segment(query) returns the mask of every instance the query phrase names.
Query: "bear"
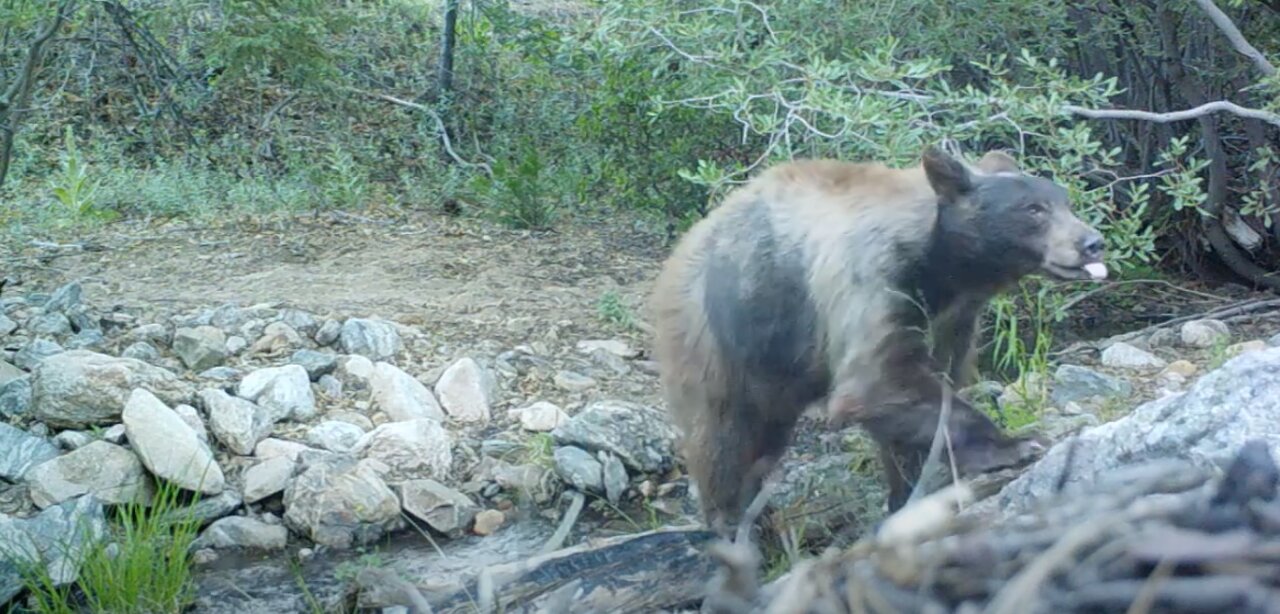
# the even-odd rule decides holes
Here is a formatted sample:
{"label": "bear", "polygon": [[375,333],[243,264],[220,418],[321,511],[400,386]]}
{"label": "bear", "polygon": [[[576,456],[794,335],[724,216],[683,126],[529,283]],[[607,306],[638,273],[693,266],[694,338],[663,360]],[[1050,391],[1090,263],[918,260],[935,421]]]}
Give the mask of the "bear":
{"label": "bear", "polygon": [[666,410],[680,434],[680,451],[698,496],[704,524],[728,536],[789,445],[800,415],[813,405],[826,405],[831,427],[857,424],[877,445],[886,482],[890,513],[904,506],[937,430],[944,393],[952,403],[947,427],[951,454],[942,456],[966,476],[1027,462],[1044,448],[1039,439],[1005,435],[992,420],[954,393],[974,378],[975,330],[988,301],[1026,276],[1039,273],[1058,280],[1106,279],[1103,236],[1073,213],[1067,190],[1053,180],[1024,172],[1011,154],[991,149],[973,166],[930,144],[914,166],[899,168],[872,161],[799,159],[772,166],[735,189],[677,241],[654,282],[649,301],[654,354]]}

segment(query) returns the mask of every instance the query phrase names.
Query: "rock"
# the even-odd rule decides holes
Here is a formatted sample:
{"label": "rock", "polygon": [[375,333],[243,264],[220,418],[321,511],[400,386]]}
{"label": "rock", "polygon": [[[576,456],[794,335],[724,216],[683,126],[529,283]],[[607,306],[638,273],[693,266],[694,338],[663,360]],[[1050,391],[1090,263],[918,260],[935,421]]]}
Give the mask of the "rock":
{"label": "rock", "polygon": [[1180,338],[1183,345],[1198,348],[1209,348],[1219,343],[1225,342],[1230,336],[1229,328],[1224,322],[1214,319],[1200,319],[1183,323],[1180,329]]}
{"label": "rock", "polygon": [[252,504],[283,491],[291,478],[296,462],[287,456],[276,456],[260,462],[246,470],[243,477],[243,498],[245,503]]}
{"label": "rock", "polygon": [[1104,399],[1129,396],[1132,392],[1132,385],[1126,380],[1106,375],[1085,367],[1074,365],[1064,364],[1059,366],[1054,375],[1055,382],[1050,400],[1059,407],[1068,402],[1100,397]]}
{"label": "rock", "polygon": [[1146,351],[1124,342],[1116,342],[1104,349],[1101,355],[1101,362],[1105,367],[1141,371],[1159,370],[1167,365],[1166,361]]}
{"label": "rock", "polygon": [[81,306],[83,293],[82,286],[77,282],[70,282],[58,288],[53,292],[49,299],[44,305],[45,311],[52,312],[60,312],[64,313]]}
{"label": "rock", "polygon": [[[1074,439],[1078,447],[1071,453],[1069,441],[1051,447],[1043,458],[1002,489],[991,505],[1007,516],[1028,508],[1034,500],[1052,495],[1059,477],[1064,475],[1069,488],[1118,470],[1148,462],[1181,459],[1203,466],[1231,458],[1245,442],[1262,434],[1280,433],[1280,347],[1242,354],[1199,378],[1185,391],[1142,404],[1126,417],[1086,430]],[[1273,456],[1280,456],[1280,440],[1272,436],[1265,438]]]}
{"label": "rock", "polygon": [[30,377],[22,377],[0,385],[0,417],[24,415],[30,411],[32,396],[32,389]]}
{"label": "rock", "polygon": [[58,448],[68,451],[75,450],[85,446],[96,440],[92,434],[82,431],[67,430],[59,433],[53,438],[53,442]]}
{"label": "rock", "polygon": [[435,395],[422,383],[394,365],[384,362],[379,362],[375,366],[369,385],[374,409],[382,411],[394,422],[422,419],[444,420],[444,413]]}
{"label": "rock", "polygon": [[466,423],[488,423],[491,417],[490,405],[496,383],[491,375],[484,370],[476,361],[470,358],[462,358],[447,368],[435,384],[435,394],[444,410],[454,419]]}
{"label": "rock", "polygon": [[209,447],[200,441],[195,433],[177,414],[154,395],[143,389],[137,389],[130,396],[121,415],[130,444],[147,469],[156,476],[169,481],[182,488],[207,494],[219,494],[225,487],[225,478]]}
{"label": "rock", "polygon": [[161,358],[161,354],[151,343],[144,341],[138,341],[125,348],[121,353],[121,357],[134,359],[153,364],[157,363]]}
{"label": "rock", "polygon": [[598,365],[607,369],[616,375],[627,375],[631,370],[631,368],[624,359],[617,356],[603,349],[596,349],[590,355],[593,362]]}
{"label": "rock", "polygon": [[1151,348],[1164,348],[1177,346],[1181,341],[1180,333],[1170,328],[1163,328],[1155,330],[1147,339],[1147,346]]}
{"label": "rock", "polygon": [[170,343],[171,337],[166,327],[160,324],[153,323],[143,325],[134,329],[129,333],[129,337],[136,340],[150,343],[155,345],[167,347]]}
{"label": "rock", "polygon": [[26,329],[31,333],[35,335],[62,336],[70,334],[72,331],[71,322],[65,315],[59,312],[53,312],[36,315],[28,319],[26,323]]}
{"label": "rock", "polygon": [[366,433],[363,429],[353,424],[343,421],[329,420],[312,427],[307,434],[307,443],[314,447],[334,452],[345,453],[350,452],[359,440]]}
{"label": "rock", "polygon": [[[44,562],[44,570],[55,586],[61,587],[73,583],[79,575],[79,563],[85,559],[85,551],[106,536],[107,526],[102,502],[91,496],[83,496],[46,509],[34,517],[21,519],[0,515],[0,544],[4,544],[7,555],[30,561]],[[8,602],[23,589],[22,576],[6,558],[0,560],[0,604]]]}
{"label": "rock", "polygon": [[279,321],[265,325],[262,335],[252,346],[251,352],[255,354],[267,354],[272,355],[287,352],[290,348],[302,345],[303,340],[297,331],[287,324]]}
{"label": "rock", "polygon": [[330,399],[337,399],[342,397],[343,391],[343,386],[341,381],[331,375],[322,375],[317,382],[321,393],[326,397]]}
{"label": "rock", "polygon": [[48,440],[4,423],[0,422],[0,478],[13,482],[20,481],[33,467],[60,456],[56,446]]}
{"label": "rock", "polygon": [[187,368],[193,371],[201,371],[221,365],[227,359],[227,338],[221,329],[211,326],[200,326],[193,328],[180,328],[175,331],[172,344],[173,351]]}
{"label": "rock", "polygon": [[144,390],[170,405],[186,402],[192,397],[192,388],[171,372],[134,359],[116,358],[86,350],[72,350],[47,358],[32,374],[32,412],[39,419],[53,426],[75,428],[118,421],[126,402],[134,390]]}
{"label": "rock", "polygon": [[596,381],[590,377],[570,371],[562,370],[555,375],[553,380],[556,386],[566,391],[573,392],[580,392],[591,388],[596,385]]}
{"label": "rock", "polygon": [[580,491],[598,493],[604,493],[603,470],[602,464],[591,454],[580,448],[572,446],[564,446],[556,449],[553,454],[554,467],[558,475],[568,484]]}
{"label": "rock", "polygon": [[230,516],[214,521],[192,544],[192,548],[241,548],[267,551],[284,549],[287,544],[288,530],[283,525],[272,525],[252,518],[241,516]]}
{"label": "rock", "polygon": [[106,340],[104,335],[99,330],[82,330],[67,341],[66,347],[69,349],[99,349],[104,345]]}
{"label": "rock", "polygon": [[291,481],[284,491],[285,524],[319,544],[341,549],[374,541],[386,531],[398,525],[400,518],[400,502],[370,463],[336,455],[313,464]]}
{"label": "rock", "polygon": [[307,349],[299,349],[291,356],[290,363],[302,366],[306,371],[311,381],[317,381],[323,376],[333,373],[337,366],[337,356],[331,353],[323,352]]}
{"label": "rock", "polygon": [[1005,388],[1000,382],[987,380],[988,381],[981,381],[958,391],[957,395],[972,404],[982,405],[987,404],[997,405],[1001,396],[1004,394]]}
{"label": "rock", "polygon": [[296,442],[274,438],[268,438],[261,441],[255,448],[254,455],[260,459],[268,459],[278,457],[284,457],[296,462],[302,453],[314,449],[306,445]]}
{"label": "rock", "polygon": [[310,386],[310,380],[304,367],[290,364],[286,366],[262,368],[249,373],[240,383],[237,389],[237,395],[254,402],[267,411],[273,421],[288,419],[303,421],[310,419],[316,414],[315,398]]}
{"label": "rock", "polygon": [[402,506],[405,511],[424,522],[433,529],[452,538],[460,537],[470,525],[480,508],[465,495],[434,480],[428,479],[417,479],[403,482],[398,487]]}
{"label": "rock", "polygon": [[19,325],[14,321],[8,317],[4,313],[0,313],[0,336],[6,336],[11,334],[18,329]]}
{"label": "rock", "polygon": [[617,455],[627,467],[641,473],[663,472],[673,467],[676,432],[664,415],[657,411],[637,404],[620,401],[600,401],[590,405],[551,433],[557,444],[577,446],[591,452],[603,450]]}
{"label": "rock", "polygon": [[1244,353],[1263,350],[1268,347],[1265,341],[1259,340],[1248,341],[1237,343],[1227,347],[1226,354],[1230,358]]}
{"label": "rock", "polygon": [[1171,373],[1177,374],[1183,378],[1188,378],[1194,375],[1198,369],[1196,365],[1186,360],[1177,360],[1167,365],[1162,374]]}
{"label": "rock", "polygon": [[1037,430],[1052,441],[1056,441],[1083,428],[1097,426],[1100,422],[1096,415],[1086,411],[1073,401],[1068,401],[1060,408],[1053,407],[1047,408],[1041,413],[1038,419]]}
{"label": "rock", "polygon": [[110,443],[123,444],[126,438],[126,427],[122,424],[118,424],[110,426],[102,432],[101,439]]}
{"label": "rock", "polygon": [[160,517],[171,522],[193,522],[199,526],[203,526],[217,519],[230,515],[243,505],[243,500],[240,494],[229,488],[215,496],[201,498],[192,505],[175,509]]}
{"label": "rock", "polygon": [[520,451],[524,449],[523,445],[519,443],[500,439],[483,440],[480,445],[480,450],[482,455],[497,458],[502,458]]}
{"label": "rock", "polygon": [[335,371],[335,376],[345,388],[353,390],[364,390],[370,388],[372,380],[376,373],[375,364],[367,358],[357,355],[350,355],[338,359],[338,365]]}
{"label": "rock", "polygon": [[549,432],[562,425],[569,420],[569,416],[558,406],[550,402],[538,401],[529,406],[515,410],[513,410],[523,429],[536,432]]}
{"label": "rock", "polygon": [[248,340],[240,335],[232,335],[227,338],[227,342],[225,347],[228,355],[238,355],[245,351],[249,346]]}
{"label": "rock", "polygon": [[602,451],[596,454],[601,463],[604,490],[607,500],[612,504],[617,505],[628,487],[629,477],[624,464],[614,455]]}
{"label": "rock", "polygon": [[371,420],[365,416],[356,412],[350,411],[337,411],[328,415],[329,419],[336,421],[345,422],[357,426],[364,432],[372,430],[375,426]]}
{"label": "rock", "polygon": [[45,508],[88,493],[107,504],[143,503],[149,504],[155,492],[154,484],[136,455],[121,446],[99,440],[36,466],[29,471],[27,477],[32,499],[37,506]]}
{"label": "rock", "polygon": [[279,322],[283,323],[301,335],[309,337],[316,335],[320,328],[320,324],[316,318],[311,314],[301,310],[291,308],[287,308],[280,311],[279,318]]}
{"label": "rock", "polygon": [[210,388],[200,391],[199,396],[209,417],[208,424],[215,438],[233,453],[241,455],[251,455],[258,443],[272,434],[274,422],[269,411],[247,400],[231,396],[221,389]]}
{"label": "rock", "polygon": [[19,350],[13,357],[13,364],[21,369],[33,370],[50,358],[61,354],[65,352],[64,348],[56,342],[41,338],[36,338]]}
{"label": "rock", "polygon": [[3,386],[17,379],[27,377],[26,373],[22,370],[12,365],[5,361],[0,360],[0,386]]}
{"label": "rock", "polygon": [[374,362],[391,360],[402,348],[403,344],[400,336],[394,325],[381,319],[348,318],[341,328],[338,342],[345,353],[363,356]]}
{"label": "rock", "polygon": [[209,436],[203,419],[195,408],[186,404],[179,404],[173,408],[182,420],[196,433],[197,437],[202,443],[209,444]]}
{"label": "rock", "polygon": [[328,346],[337,341],[341,333],[342,327],[341,323],[332,319],[328,319],[322,324],[314,335],[314,339],[319,346]]}
{"label": "rock", "polygon": [[389,469],[387,478],[392,481],[425,478],[445,479],[453,461],[451,436],[438,421],[429,419],[418,419],[399,422],[386,423],[363,435],[351,451],[364,458],[375,459],[385,464]]}
{"label": "rock", "polygon": [[227,382],[238,380],[241,376],[241,372],[234,368],[226,366],[219,366],[199,373],[199,378],[209,380]]}
{"label": "rock", "polygon": [[473,533],[482,536],[487,536],[492,534],[498,530],[506,521],[505,514],[499,510],[487,509],[477,513],[474,519]]}
{"label": "rock", "polygon": [[629,359],[634,358],[639,355],[639,352],[628,345],[625,341],[614,339],[608,340],[586,340],[580,341],[575,345],[578,352],[589,355],[598,350],[603,350],[611,354],[620,358]]}

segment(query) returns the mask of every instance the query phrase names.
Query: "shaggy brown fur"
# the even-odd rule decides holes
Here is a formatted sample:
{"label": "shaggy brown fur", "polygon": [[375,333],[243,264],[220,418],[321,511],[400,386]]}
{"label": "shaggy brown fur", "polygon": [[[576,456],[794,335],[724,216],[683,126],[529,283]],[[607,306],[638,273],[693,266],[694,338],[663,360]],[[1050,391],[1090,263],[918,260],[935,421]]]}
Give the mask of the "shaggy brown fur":
{"label": "shaggy brown fur", "polygon": [[[833,421],[858,423],[880,444],[893,510],[904,503],[936,429],[942,390],[939,377],[949,377],[958,389],[970,379],[976,321],[992,295],[1037,270],[1061,278],[1088,278],[1084,265],[1101,261],[1102,237],[1072,214],[1065,190],[1051,181],[1023,174],[1009,155],[991,151],[973,168],[929,147],[920,165],[909,168],[825,160],[796,161],[771,168],[734,192],[681,238],[656,282],[652,302],[660,376],[668,409],[682,433],[684,460],[698,490],[705,519],[716,530],[728,532],[790,442],[794,426],[807,405],[826,400]],[[965,474],[1021,462],[1033,445],[1007,437],[983,414],[956,397],[948,427],[956,463]]]}

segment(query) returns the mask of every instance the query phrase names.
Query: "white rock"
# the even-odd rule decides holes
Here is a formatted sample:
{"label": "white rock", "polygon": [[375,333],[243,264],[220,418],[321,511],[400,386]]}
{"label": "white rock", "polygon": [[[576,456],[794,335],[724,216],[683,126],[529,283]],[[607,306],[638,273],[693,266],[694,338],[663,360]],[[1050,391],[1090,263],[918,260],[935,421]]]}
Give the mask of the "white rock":
{"label": "white rock", "polygon": [[1151,353],[1124,342],[1117,342],[1104,349],[1101,355],[1101,362],[1106,367],[1145,371],[1162,369],[1167,366],[1167,362]]}
{"label": "white rock", "polygon": [[128,438],[135,452],[150,472],[185,489],[213,495],[221,493],[225,487],[224,475],[208,446],[201,442],[194,431],[177,414],[154,395],[142,389],[136,389],[129,398],[121,415]]}
{"label": "white rock", "polygon": [[452,418],[465,423],[488,423],[491,417],[490,406],[495,385],[492,377],[472,358],[461,358],[445,370],[435,385],[435,393],[444,409]]}
{"label": "white rock", "polygon": [[402,370],[386,362],[380,362],[375,365],[374,371],[369,383],[374,408],[386,414],[391,421],[395,422],[422,419],[444,420],[444,414],[438,400],[426,386]]}
{"label": "white rock", "polygon": [[244,474],[243,499],[246,504],[252,504],[283,491],[291,477],[296,464],[294,460],[282,455],[273,457],[258,463],[246,470]]}
{"label": "white rock", "polygon": [[558,406],[552,403],[544,401],[540,401],[528,406],[514,411],[523,429],[536,432],[547,432],[555,429],[569,420],[569,416]]}
{"label": "white rock", "polygon": [[403,509],[410,514],[426,523],[432,528],[451,537],[459,537],[470,524],[479,510],[478,506],[465,495],[434,480],[427,479],[405,481],[398,487]]}
{"label": "white rock", "polygon": [[287,458],[291,461],[297,461],[300,454],[306,451],[315,449],[301,443],[275,438],[267,438],[258,443],[254,451],[254,456],[260,459],[268,459],[278,457],[283,457]]}
{"label": "white rock", "polygon": [[437,420],[418,419],[408,421],[383,424],[363,436],[352,451],[359,456],[380,461],[389,467],[388,480],[395,481],[423,478],[445,479],[452,463],[452,437]]}
{"label": "white rock", "polygon": [[363,356],[373,361],[386,361],[391,359],[402,349],[403,344],[398,331],[392,323],[380,319],[350,318],[342,325],[338,342],[344,352]]}
{"label": "white rock", "polygon": [[200,391],[199,396],[209,416],[209,426],[217,440],[235,454],[244,455],[251,455],[258,443],[270,435],[273,429],[272,415],[265,409],[250,401],[232,396],[218,388],[210,388]]}
{"label": "white rock", "polygon": [[312,427],[307,434],[307,442],[312,446],[329,451],[343,453],[349,452],[364,434],[364,430],[357,426],[348,422],[335,420],[329,420]]}
{"label": "white rock", "polygon": [[136,455],[120,446],[99,440],[92,442],[69,453],[33,467],[26,475],[32,501],[42,509],[87,493],[108,504],[149,503],[154,494],[154,484]]}
{"label": "white rock", "polygon": [[607,352],[619,357],[628,359],[633,358],[639,355],[638,351],[631,347],[625,341],[614,339],[606,340],[585,340],[579,341],[576,345],[576,349],[581,353],[589,355],[598,349],[602,349]]}
{"label": "white rock", "polygon": [[194,548],[243,548],[261,550],[279,550],[286,547],[288,532],[284,526],[270,524],[244,516],[229,516],[215,521],[200,535],[192,546]]}
{"label": "white rock", "polygon": [[190,405],[184,404],[178,404],[173,409],[186,424],[191,427],[201,441],[207,444],[209,443],[208,434],[205,424],[198,411]]}
{"label": "white rock", "polygon": [[253,344],[251,352],[255,354],[277,354],[285,352],[292,348],[301,346],[303,342],[301,335],[292,327],[286,323],[277,321],[266,325],[260,338]]}
{"label": "white rock", "polygon": [[172,345],[173,351],[187,368],[196,371],[203,371],[217,366],[223,363],[227,356],[227,340],[225,334],[222,330],[212,326],[199,326],[192,328],[180,328],[175,331]]}
{"label": "white rock", "polygon": [[348,390],[364,390],[369,388],[375,373],[375,364],[366,357],[358,355],[347,355],[339,358],[337,367],[334,374],[335,378]]}
{"label": "white rock", "polygon": [[292,364],[282,366],[259,369],[247,375],[240,383],[237,390],[237,395],[256,403],[267,411],[273,421],[288,419],[304,421],[314,417],[316,413],[315,399],[306,370],[301,365]]}
{"label": "white rock", "polygon": [[1180,335],[1183,345],[1198,348],[1209,348],[1228,339],[1230,335],[1229,327],[1223,322],[1215,319],[1200,319],[1183,323],[1180,329]]}
{"label": "white rock", "polygon": [[596,382],[593,378],[574,372],[565,370],[561,370],[555,374],[553,379],[556,386],[566,391],[573,392],[582,392],[595,386]]}
{"label": "white rock", "polygon": [[400,501],[368,461],[353,462],[341,456],[335,455],[310,465],[289,483],[284,492],[285,524],[319,544],[340,549],[375,540],[385,531],[402,523]]}

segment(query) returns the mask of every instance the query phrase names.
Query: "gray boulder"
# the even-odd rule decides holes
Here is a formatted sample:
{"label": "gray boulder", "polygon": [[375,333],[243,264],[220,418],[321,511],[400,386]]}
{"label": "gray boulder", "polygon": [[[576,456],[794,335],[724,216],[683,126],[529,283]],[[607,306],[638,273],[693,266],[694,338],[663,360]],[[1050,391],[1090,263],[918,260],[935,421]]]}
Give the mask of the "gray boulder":
{"label": "gray boulder", "polygon": [[190,401],[194,389],[171,372],[135,359],[113,357],[86,350],[72,350],[46,358],[32,373],[32,414],[52,426],[76,428],[92,425],[118,422],[126,402],[135,389],[146,390],[170,406]]}

